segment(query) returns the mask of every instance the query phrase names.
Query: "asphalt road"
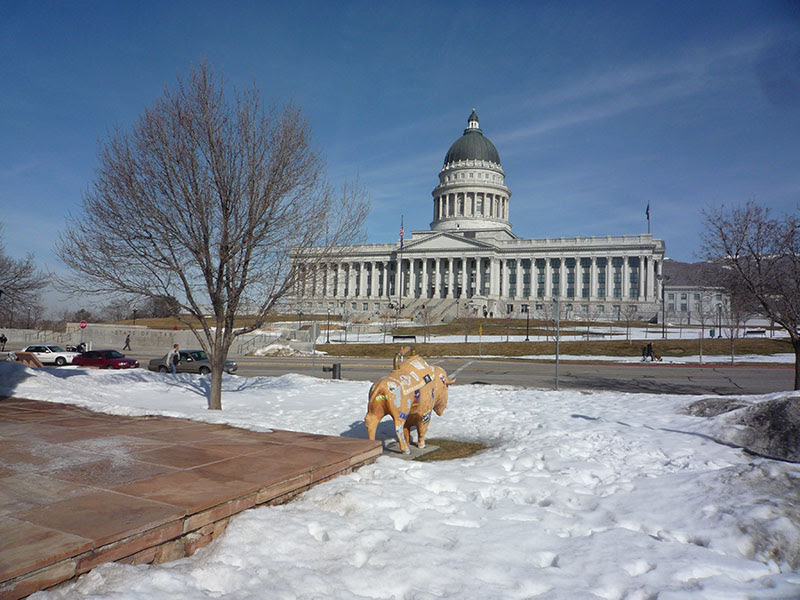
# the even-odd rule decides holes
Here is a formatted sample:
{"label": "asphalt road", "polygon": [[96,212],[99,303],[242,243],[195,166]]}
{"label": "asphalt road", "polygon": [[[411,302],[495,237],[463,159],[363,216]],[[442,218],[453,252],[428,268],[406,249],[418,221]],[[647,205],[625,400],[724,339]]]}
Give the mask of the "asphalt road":
{"label": "asphalt road", "polygon": [[[639,363],[631,364],[561,361],[559,365],[559,389],[580,389],[677,394],[713,394],[718,395],[755,394],[792,390],[794,377],[793,365],[750,365],[734,366],[712,365],[692,366],[657,363]],[[465,358],[443,358],[429,361],[443,367],[451,377],[455,374],[458,384],[491,384],[550,389],[555,389],[555,364],[551,362],[533,362],[529,360],[496,360]],[[326,357],[314,359],[313,374],[327,379],[332,375],[321,368],[338,361],[342,366],[343,379],[373,381],[391,370],[391,359]],[[273,376],[289,373],[312,374],[312,359],[303,357],[272,358],[262,357],[236,357],[239,367],[238,374],[246,376],[267,375]]]}
{"label": "asphalt road", "polygon": [[[558,389],[573,389],[674,394],[710,394],[719,395],[758,394],[793,390],[794,364],[759,365],[677,365],[658,363],[636,363],[632,364],[562,361],[559,366]],[[455,375],[459,384],[480,385],[484,384],[505,385],[543,389],[556,389],[555,363],[525,360],[458,358],[430,359],[433,364],[441,365],[451,377]],[[298,373],[330,379],[332,373],[321,370],[335,362],[342,363],[342,379],[374,381],[392,370],[392,360],[386,359],[328,357],[312,359],[308,357],[263,357],[231,356],[239,365],[238,376],[277,376],[289,373]],[[154,355],[126,352],[127,356],[138,359],[144,369]]]}

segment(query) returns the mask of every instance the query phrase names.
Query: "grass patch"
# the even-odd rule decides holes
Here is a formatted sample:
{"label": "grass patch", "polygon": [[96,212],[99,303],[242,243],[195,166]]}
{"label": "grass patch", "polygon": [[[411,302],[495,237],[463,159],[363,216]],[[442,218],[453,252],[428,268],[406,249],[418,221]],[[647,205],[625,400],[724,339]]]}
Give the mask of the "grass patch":
{"label": "grass patch", "polygon": [[415,459],[416,461],[425,462],[452,460],[467,457],[487,448],[485,445],[474,442],[465,442],[442,439],[430,439],[426,439],[426,444],[435,445],[439,447],[436,451],[426,454]]}
{"label": "grass patch", "polygon": [[[648,341],[653,343],[655,353],[661,356],[683,357],[699,354],[699,339],[651,339],[647,340],[635,340],[631,343],[625,340],[560,341],[560,350],[562,354],[590,356],[614,356],[641,357],[641,349]],[[428,357],[435,356],[495,356],[514,357],[532,355],[555,355],[555,342],[484,342],[480,344],[470,338],[469,343],[418,343],[412,344],[420,355]],[[329,356],[391,358],[406,344],[397,343],[375,344],[332,344],[316,345],[317,350],[327,352]],[[751,354],[766,355],[781,353],[794,353],[789,339],[747,338],[735,340],[735,355]],[[728,356],[730,352],[730,339],[704,339],[703,344],[703,355],[717,355]]]}

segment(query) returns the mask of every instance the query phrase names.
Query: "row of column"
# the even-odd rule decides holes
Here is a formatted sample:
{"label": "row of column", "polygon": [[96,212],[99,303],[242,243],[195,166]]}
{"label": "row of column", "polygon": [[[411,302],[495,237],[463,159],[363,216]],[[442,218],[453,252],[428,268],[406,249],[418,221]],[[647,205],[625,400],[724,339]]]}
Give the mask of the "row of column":
{"label": "row of column", "polygon": [[[512,258],[478,257],[404,258],[402,271],[397,268],[397,260],[351,261],[314,265],[300,275],[295,292],[299,298],[397,298],[402,285],[404,297],[447,298],[480,296],[551,299],[555,297],[594,300],[636,300],[644,302],[660,301],[660,288],[657,283],[661,270],[661,262],[649,256],[617,256],[589,257],[589,266],[584,262],[587,257],[560,256],[543,258],[516,257]],[[589,268],[589,298],[584,297],[584,271]],[[573,281],[570,286],[567,263],[569,259],[574,260]],[[638,273],[636,280],[631,282],[631,273]],[[527,270],[523,268],[523,261],[529,261]],[[606,295],[598,294],[602,285]],[[619,295],[615,297],[614,289],[619,289]],[[631,289],[639,291],[631,297]]]}
{"label": "row of column", "polygon": [[508,198],[500,195],[480,192],[460,192],[458,193],[444,194],[435,198],[434,220],[450,217],[473,216],[487,217],[508,220]]}

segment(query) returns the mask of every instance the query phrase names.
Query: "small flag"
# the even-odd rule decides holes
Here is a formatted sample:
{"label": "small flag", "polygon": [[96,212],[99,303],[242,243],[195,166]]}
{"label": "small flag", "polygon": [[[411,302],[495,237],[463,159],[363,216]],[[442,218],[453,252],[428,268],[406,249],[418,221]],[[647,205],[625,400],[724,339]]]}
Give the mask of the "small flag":
{"label": "small flag", "polygon": [[649,223],[650,219],[650,209],[649,202],[648,202],[646,210],[646,217]]}
{"label": "small flag", "polygon": [[402,251],[404,240],[403,218],[403,217],[401,216],[400,238],[400,248]]}

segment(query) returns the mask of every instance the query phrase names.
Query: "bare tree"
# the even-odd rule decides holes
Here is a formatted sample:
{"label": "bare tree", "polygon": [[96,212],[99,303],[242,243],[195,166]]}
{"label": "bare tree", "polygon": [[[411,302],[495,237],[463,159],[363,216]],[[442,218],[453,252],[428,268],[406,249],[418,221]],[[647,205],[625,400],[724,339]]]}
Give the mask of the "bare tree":
{"label": "bare tree", "polygon": [[703,364],[703,344],[705,333],[705,328],[708,323],[712,323],[718,313],[713,297],[718,291],[702,289],[698,294],[695,313],[700,325],[699,346],[699,363]]}
{"label": "bare tree", "polygon": [[29,254],[25,258],[17,259],[7,256],[3,242],[3,225],[0,221],[0,323],[4,323],[8,327],[14,327],[28,324],[28,314],[34,314],[39,315],[42,311],[39,292],[47,286],[46,278],[35,266],[33,256]]}
{"label": "bare tree", "polygon": [[780,219],[770,218],[769,209],[749,201],[743,206],[735,207],[729,210],[723,207],[703,211],[706,224],[706,231],[703,237],[703,251],[707,259],[719,261],[726,266],[729,276],[725,284],[732,292],[731,304],[735,291],[748,297],[766,317],[779,324],[789,335],[795,354],[795,368],[794,389],[800,389],[800,301],[800,207],[793,213],[786,214]]}
{"label": "bare tree", "polygon": [[743,337],[747,322],[755,313],[755,307],[753,303],[752,298],[744,288],[730,288],[730,302],[722,308],[722,327],[723,335],[729,339],[730,361],[733,366],[735,360],[735,343],[737,339]]}
{"label": "bare tree", "polygon": [[[289,292],[300,275],[300,265],[324,261],[337,245],[357,242],[368,207],[359,186],[347,186],[337,196],[325,180],[323,162],[312,146],[311,136],[300,110],[293,106],[264,108],[257,88],[226,95],[223,78],[215,76],[207,65],[200,65],[147,109],[128,132],[114,131],[100,148],[98,172],[83,200],[83,214],[72,219],[55,248],[59,257],[75,273],[69,286],[90,293],[124,293],[143,298],[174,297],[195,320],[185,319],[209,357],[213,369],[208,401],[209,409],[221,409],[222,368],[234,338],[261,327],[276,302]],[[252,325],[234,330],[234,318],[245,305],[254,312]],[[290,252],[299,258],[298,264],[290,262]]]}
{"label": "bare tree", "polygon": [[626,332],[626,338],[629,344],[632,345],[632,341],[631,330],[633,322],[640,316],[636,305],[626,304],[621,310],[621,315],[625,322]]}

